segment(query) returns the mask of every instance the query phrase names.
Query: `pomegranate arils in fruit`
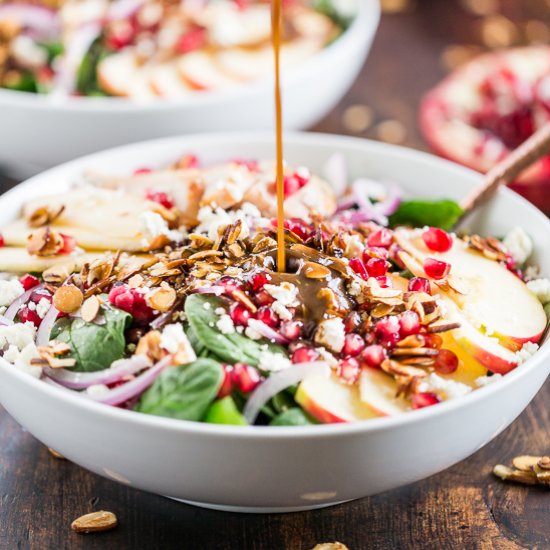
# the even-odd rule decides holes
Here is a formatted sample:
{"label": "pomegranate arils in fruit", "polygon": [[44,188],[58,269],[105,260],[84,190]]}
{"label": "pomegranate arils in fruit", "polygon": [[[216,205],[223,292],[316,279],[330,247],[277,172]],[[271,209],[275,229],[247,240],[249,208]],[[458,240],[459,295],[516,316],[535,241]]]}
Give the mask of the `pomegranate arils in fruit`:
{"label": "pomegranate arils in fruit", "polygon": [[446,349],[441,349],[435,361],[435,367],[436,371],[440,374],[451,374],[457,370],[459,362],[458,358],[455,353],[450,350]]}
{"label": "pomegranate arils in fruit", "polygon": [[61,233],[60,234],[61,238],[62,236],[63,242],[63,247],[59,250],[58,254],[70,254],[76,249],[77,243],[76,239],[72,236]]}
{"label": "pomegranate arils in fruit", "polygon": [[381,344],[387,347],[392,347],[400,340],[400,324],[398,318],[395,316],[389,316],[378,321],[375,326],[375,333]]}
{"label": "pomegranate arils in fruit", "polygon": [[348,384],[355,384],[359,377],[360,369],[360,365],[358,360],[352,357],[345,359],[340,361],[337,369],[337,373],[340,379],[344,382]]}
{"label": "pomegranate arils in fruit", "polygon": [[423,267],[426,274],[429,277],[436,280],[440,280],[444,278],[449,275],[451,269],[451,265],[446,262],[441,261],[433,258],[427,258],[424,262]]}
{"label": "pomegranate arils in fruit", "polygon": [[390,278],[384,275],[383,276],[379,276],[375,277],[376,280],[381,288],[392,288],[392,282]]}
{"label": "pomegranate arils in fruit", "polygon": [[159,204],[168,209],[172,209],[174,206],[173,200],[169,197],[167,193],[160,191],[156,191],[149,189],[146,192],[146,199]]}
{"label": "pomegranate arils in fruit", "polygon": [[409,292],[420,292],[428,294],[431,294],[431,285],[428,279],[421,277],[414,277],[409,280],[408,287]]}
{"label": "pomegranate arils in fruit", "polygon": [[349,313],[344,320],[344,329],[346,333],[350,333],[354,331],[360,327],[361,323],[361,318],[359,314],[355,311]]}
{"label": "pomegranate arils in fruit", "polygon": [[255,315],[255,317],[257,320],[262,322],[268,326],[272,328],[276,328],[279,324],[279,319],[275,312],[270,307],[264,306],[259,308]]}
{"label": "pomegranate arils in fruit", "polygon": [[177,169],[183,169],[200,168],[200,160],[196,155],[192,154],[187,154],[180,158],[177,163]]}
{"label": "pomegranate arils in fruit", "polygon": [[144,167],[143,167],[135,170],[133,174],[136,175],[140,175],[152,173],[152,169]]}
{"label": "pomegranate arils in fruit", "polygon": [[279,333],[285,338],[289,340],[294,340],[298,339],[301,335],[302,327],[301,323],[296,321],[285,321],[280,325]]}
{"label": "pomegranate arils in fruit", "polygon": [[317,360],[319,357],[318,351],[310,347],[304,346],[299,348],[294,351],[291,358],[291,362],[295,364],[312,362]]}
{"label": "pomegranate arils in fruit", "polygon": [[42,320],[36,311],[32,310],[25,306],[18,312],[18,318],[21,323],[30,322],[34,324],[37,329],[40,325]]}
{"label": "pomegranate arils in fruit", "polygon": [[401,314],[399,320],[400,330],[400,334],[402,338],[411,335],[418,334],[421,328],[419,316],[416,312],[408,310]]}
{"label": "pomegranate arils in fruit", "polygon": [[233,387],[233,376],[232,378],[233,371],[233,367],[230,365],[223,365],[224,377],[222,383],[218,392],[217,397],[221,399],[231,394]]}
{"label": "pomegranate arils in fruit", "polygon": [[379,247],[368,247],[363,252],[363,262],[366,263],[372,258],[377,258],[383,260],[387,260],[389,256],[389,252],[388,249]]}
{"label": "pomegranate arils in fruit", "polygon": [[296,172],[291,175],[285,176],[283,183],[284,193],[285,197],[291,196],[297,192],[308,183],[309,179],[308,177],[305,177],[297,172]]}
{"label": "pomegranate arils in fruit", "polygon": [[32,292],[29,300],[37,304],[43,299],[49,300],[50,304],[53,300],[53,297],[51,293],[45,289],[36,289],[38,290]]}
{"label": "pomegranate arils in fruit", "polygon": [[362,362],[366,364],[366,366],[374,368],[379,368],[382,363],[387,357],[387,352],[382,346],[378,345],[370,345],[364,349],[361,353],[360,358]]}
{"label": "pomegranate arils in fruit", "polygon": [[222,286],[228,294],[234,291],[243,289],[243,284],[235,278],[228,276],[224,276],[216,281],[216,286]]}
{"label": "pomegranate arils in fruit", "polygon": [[367,261],[366,268],[369,276],[374,277],[381,277],[386,275],[388,268],[389,270],[389,265],[387,261],[380,259],[376,258],[372,258]]}
{"label": "pomegranate arils in fruit", "polygon": [[236,363],[233,367],[231,375],[232,381],[236,388],[243,393],[249,393],[257,387],[261,381],[261,377],[258,371],[253,367],[240,363]]}
{"label": "pomegranate arils in fruit", "polygon": [[392,233],[389,229],[383,228],[368,236],[367,243],[369,247],[376,247],[389,248],[392,243],[393,239]]}
{"label": "pomegranate arils in fruit", "polygon": [[252,275],[249,282],[251,287],[254,292],[263,288],[265,284],[268,284],[271,280],[271,276],[266,273],[259,272]]}
{"label": "pomegranate arils in fruit", "polygon": [[349,265],[353,271],[365,280],[367,280],[369,276],[366,268],[363,262],[358,258],[354,258],[349,261]]}
{"label": "pomegranate arils in fruit", "polygon": [[178,41],[176,47],[176,51],[181,54],[185,54],[201,48],[206,42],[207,35],[206,30],[200,27],[195,27],[186,32]]}
{"label": "pomegranate arils in fruit", "polygon": [[38,278],[33,276],[29,274],[25,274],[19,278],[19,281],[23,287],[25,291],[29,290],[34,287],[38,285],[40,282]]}
{"label": "pomegranate arils in fruit", "polygon": [[113,287],[109,293],[108,298],[109,302],[116,307],[130,314],[138,321],[148,321],[154,317],[154,311],[147,305],[144,294],[137,289],[129,287],[130,286],[124,284]]}
{"label": "pomegranate arils in fruit", "polygon": [[253,299],[256,305],[261,306],[266,306],[270,305],[275,301],[273,297],[265,290],[259,290],[261,291],[257,291],[253,296]]}
{"label": "pomegranate arils in fruit", "polygon": [[427,247],[432,251],[443,253],[448,251],[452,248],[453,242],[452,236],[445,231],[439,228],[431,227],[423,232],[422,238]]}
{"label": "pomegranate arils in fruit", "polygon": [[[306,241],[311,238],[314,234],[314,229],[305,222],[300,219],[292,218],[284,221],[284,227],[299,237],[304,241]],[[275,227],[278,225],[275,219]]]}
{"label": "pomegranate arils in fruit", "polygon": [[359,355],[365,346],[365,342],[363,338],[358,334],[354,333],[350,333],[345,336],[344,345],[342,350],[342,354],[346,357],[348,356],[353,357]]}
{"label": "pomegranate arils in fruit", "polygon": [[432,393],[419,393],[417,394],[413,394],[411,399],[412,403],[412,409],[420,409],[437,404],[441,401],[436,394]]}
{"label": "pomegranate arils in fruit", "polygon": [[229,310],[229,314],[234,324],[240,326],[247,326],[248,322],[251,317],[250,311],[243,305],[237,302],[236,302],[231,305]]}
{"label": "pomegranate arils in fruit", "polygon": [[5,241],[3,235],[0,234],[0,247],[4,247],[5,245]]}

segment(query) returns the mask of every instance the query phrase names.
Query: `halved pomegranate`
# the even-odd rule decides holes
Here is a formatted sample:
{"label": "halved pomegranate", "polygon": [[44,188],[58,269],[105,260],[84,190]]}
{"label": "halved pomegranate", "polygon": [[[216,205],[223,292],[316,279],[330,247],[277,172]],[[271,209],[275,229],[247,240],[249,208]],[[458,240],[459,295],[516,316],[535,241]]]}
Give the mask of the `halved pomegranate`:
{"label": "halved pomegranate", "polygon": [[[486,172],[550,119],[550,46],[531,46],[484,54],[458,69],[427,94],[420,109],[420,122],[422,131],[427,141],[438,154],[482,172]],[[550,215],[550,156],[534,165],[511,187],[532,202],[546,213]]]}

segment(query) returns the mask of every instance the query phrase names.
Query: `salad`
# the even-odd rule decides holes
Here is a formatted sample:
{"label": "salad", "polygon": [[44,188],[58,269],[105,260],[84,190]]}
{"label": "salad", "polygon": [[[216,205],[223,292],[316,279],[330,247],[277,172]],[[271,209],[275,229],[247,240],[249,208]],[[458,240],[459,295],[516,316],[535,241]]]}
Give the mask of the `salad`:
{"label": "salad", "polygon": [[543,305],[550,302],[550,282],[529,264],[533,244],[522,228],[514,228],[504,239],[452,233],[452,227],[462,212],[453,201],[405,200],[397,185],[362,178],[350,182],[342,156],[330,157],[322,176],[302,167],[284,166],[286,272],[276,270],[275,165],[270,161],[240,159],[205,167],[194,155],[185,155],[172,165],[158,169],[140,168],[132,174],[112,175],[88,171],[68,192],[28,200],[17,219],[3,227],[0,254],[0,346],[4,360],[47,383],[92,401],[154,415],[201,422],[243,425],[303,425],[353,421],[400,414],[461,397],[500,378],[535,354],[548,324]]}
{"label": "salad", "polygon": [[[64,97],[68,95],[89,96],[117,96],[140,100],[149,100],[160,97],[184,98],[197,91],[225,89],[272,75],[273,69],[273,56],[270,43],[271,30],[270,3],[264,0],[186,0],[182,2],[167,0],[44,0],[3,3],[0,7],[0,87],[16,90]],[[338,37],[347,26],[351,16],[334,0],[294,0],[285,3],[282,62],[288,68],[302,63]]]}

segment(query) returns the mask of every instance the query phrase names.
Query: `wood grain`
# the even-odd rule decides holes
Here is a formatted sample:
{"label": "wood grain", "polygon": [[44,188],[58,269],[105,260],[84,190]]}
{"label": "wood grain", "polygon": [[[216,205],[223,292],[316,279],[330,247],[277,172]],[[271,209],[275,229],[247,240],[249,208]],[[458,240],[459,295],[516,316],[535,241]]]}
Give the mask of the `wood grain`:
{"label": "wood grain", "polygon": [[[491,468],[496,462],[509,463],[513,456],[525,453],[539,454],[550,452],[550,384],[548,382],[530,406],[513,425],[490,444],[465,461],[440,474],[418,483],[377,496],[314,512],[270,516],[227,514],[198,509],[125,487],[91,474],[73,464],[53,458],[44,447],[0,409],[0,549],[62,550],[67,549],[124,549],[309,550],[319,542],[339,540],[352,550],[375,549],[416,549],[452,550],[465,548],[494,549],[550,549],[550,528],[548,518],[550,491],[504,483],[491,476]],[[416,124],[417,107],[423,94],[444,75],[439,59],[442,48],[451,43],[477,43],[477,20],[460,8],[457,1],[417,0],[415,12],[384,17],[372,53],[359,79],[343,102],[314,129],[321,132],[348,133],[341,120],[345,109],[352,105],[369,105],[375,112],[374,126],[358,135],[376,137],[376,124],[387,119],[398,119],[406,128],[406,145],[424,149]],[[100,509],[110,510],[117,514],[121,524],[113,532],[78,536],[70,530],[70,522],[81,514]],[[548,3],[543,0],[501,0],[505,13],[515,21],[549,15]],[[429,447],[429,441],[418,441],[418,445]]]}

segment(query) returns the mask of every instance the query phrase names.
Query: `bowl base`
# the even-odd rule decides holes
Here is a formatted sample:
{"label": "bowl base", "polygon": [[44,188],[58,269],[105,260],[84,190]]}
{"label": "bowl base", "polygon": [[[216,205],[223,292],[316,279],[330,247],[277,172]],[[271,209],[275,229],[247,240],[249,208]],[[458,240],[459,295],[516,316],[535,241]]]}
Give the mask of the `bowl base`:
{"label": "bowl base", "polygon": [[169,496],[165,497],[189,505],[217,511],[236,513],[259,514],[269,514],[290,513],[315,510],[338,505],[346,502],[350,502],[350,500],[346,500],[319,504],[313,504],[301,506],[287,507],[250,507],[242,506],[220,505],[210,503],[206,503],[187,500]]}

